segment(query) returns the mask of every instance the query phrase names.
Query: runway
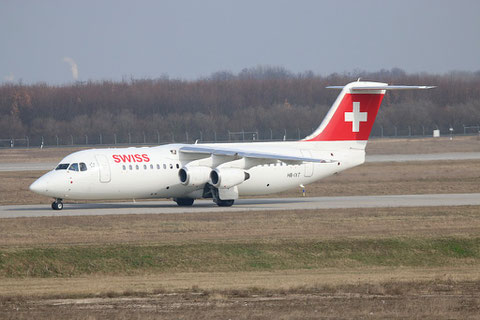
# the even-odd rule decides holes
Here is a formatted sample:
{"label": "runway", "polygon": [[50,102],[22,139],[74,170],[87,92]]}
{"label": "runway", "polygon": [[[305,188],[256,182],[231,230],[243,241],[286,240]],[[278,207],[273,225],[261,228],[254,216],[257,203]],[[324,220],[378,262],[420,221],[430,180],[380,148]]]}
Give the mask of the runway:
{"label": "runway", "polygon": [[[480,160],[480,152],[456,152],[454,153],[443,153],[421,154],[391,154],[379,155],[381,154],[366,155],[366,163],[385,162],[396,162],[419,161],[434,161],[457,160]],[[0,163],[0,171],[47,171],[56,167],[57,163],[51,162],[32,162],[30,163],[22,162],[20,163]]]}
{"label": "runway", "polygon": [[271,211],[286,210],[309,210],[320,209],[353,208],[398,207],[456,206],[465,205],[480,205],[480,192],[470,194],[441,194],[407,195],[363,196],[328,197],[274,198],[240,199],[236,201],[234,206],[228,208],[216,206],[211,200],[196,200],[192,207],[179,207],[172,201],[154,201],[103,203],[73,204],[65,203],[63,211],[55,211],[51,209],[49,203],[38,205],[20,205],[0,206],[0,218],[33,217],[106,215],[125,214],[171,214],[213,212]]}

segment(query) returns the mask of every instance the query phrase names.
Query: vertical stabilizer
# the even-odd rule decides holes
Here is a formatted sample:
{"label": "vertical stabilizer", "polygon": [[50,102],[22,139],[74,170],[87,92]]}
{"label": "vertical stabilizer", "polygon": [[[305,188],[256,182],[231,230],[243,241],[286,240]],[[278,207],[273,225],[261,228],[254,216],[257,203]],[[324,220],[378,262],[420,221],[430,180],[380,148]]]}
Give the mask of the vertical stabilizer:
{"label": "vertical stabilizer", "polygon": [[386,90],[426,89],[433,88],[428,86],[394,86],[378,82],[372,82],[359,81],[350,83],[343,87],[327,87],[342,90],[321,124],[312,134],[304,139],[304,141],[367,141],[369,137],[380,106]]}

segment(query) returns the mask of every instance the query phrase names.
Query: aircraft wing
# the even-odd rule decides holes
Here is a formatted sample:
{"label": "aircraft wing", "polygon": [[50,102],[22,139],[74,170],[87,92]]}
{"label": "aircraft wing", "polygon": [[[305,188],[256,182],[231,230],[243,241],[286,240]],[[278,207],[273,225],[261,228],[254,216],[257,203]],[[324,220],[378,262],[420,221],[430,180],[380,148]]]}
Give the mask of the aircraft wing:
{"label": "aircraft wing", "polygon": [[304,162],[327,163],[335,162],[335,160],[329,160],[307,157],[297,156],[293,156],[288,152],[283,153],[264,152],[260,152],[253,150],[247,150],[239,148],[221,147],[212,147],[204,146],[191,145],[187,146],[183,146],[178,149],[181,154],[187,155],[192,159],[200,159],[208,157],[225,158],[225,161],[220,162],[227,162],[240,159],[244,159],[257,164],[264,164],[273,163],[277,161],[280,161],[291,164],[300,164]]}

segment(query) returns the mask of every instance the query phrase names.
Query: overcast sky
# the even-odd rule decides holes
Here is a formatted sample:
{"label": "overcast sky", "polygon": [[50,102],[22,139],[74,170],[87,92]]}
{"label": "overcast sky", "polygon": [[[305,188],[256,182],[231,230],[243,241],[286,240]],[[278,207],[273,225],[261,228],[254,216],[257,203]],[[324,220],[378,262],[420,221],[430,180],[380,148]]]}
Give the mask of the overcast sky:
{"label": "overcast sky", "polygon": [[453,70],[480,71],[480,1],[476,0],[400,0],[286,1],[277,0],[151,1],[86,0],[76,1],[44,1],[1,0],[0,5],[0,82],[17,81],[21,80],[25,83],[44,82],[55,84],[69,83],[76,80],[119,80],[123,78],[157,78],[166,74],[172,78],[195,79],[222,70],[238,72],[245,68],[261,65],[280,66],[294,72],[312,71],[322,75],[360,70],[375,71],[397,67],[409,72],[445,73]]}

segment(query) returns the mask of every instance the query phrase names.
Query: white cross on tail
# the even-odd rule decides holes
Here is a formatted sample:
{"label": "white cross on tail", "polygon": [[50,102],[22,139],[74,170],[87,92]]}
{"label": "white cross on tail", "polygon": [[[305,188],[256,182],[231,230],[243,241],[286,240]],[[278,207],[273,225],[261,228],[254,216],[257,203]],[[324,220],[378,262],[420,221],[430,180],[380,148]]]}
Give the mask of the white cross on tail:
{"label": "white cross on tail", "polygon": [[353,102],[353,112],[345,112],[345,122],[352,122],[352,132],[359,132],[359,128],[360,122],[366,122],[368,113],[366,112],[360,112],[360,102]]}

